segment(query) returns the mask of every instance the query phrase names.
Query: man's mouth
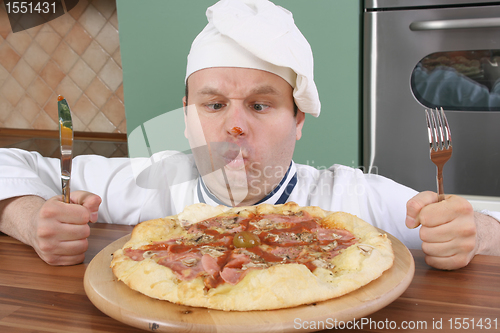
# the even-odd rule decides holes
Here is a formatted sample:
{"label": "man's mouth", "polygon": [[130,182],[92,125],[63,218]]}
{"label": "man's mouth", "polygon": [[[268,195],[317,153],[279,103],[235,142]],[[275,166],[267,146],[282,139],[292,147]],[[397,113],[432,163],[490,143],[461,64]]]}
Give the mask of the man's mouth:
{"label": "man's mouth", "polygon": [[211,142],[210,145],[212,152],[211,156],[213,167],[216,169],[224,167],[228,170],[240,170],[244,168],[246,161],[246,157],[242,148],[235,143],[225,142]]}
{"label": "man's mouth", "polygon": [[245,167],[245,160],[241,151],[240,150],[236,156],[235,156],[234,152],[231,152],[224,155],[224,158],[226,162],[225,167],[226,168],[233,171],[238,170],[244,169]]}

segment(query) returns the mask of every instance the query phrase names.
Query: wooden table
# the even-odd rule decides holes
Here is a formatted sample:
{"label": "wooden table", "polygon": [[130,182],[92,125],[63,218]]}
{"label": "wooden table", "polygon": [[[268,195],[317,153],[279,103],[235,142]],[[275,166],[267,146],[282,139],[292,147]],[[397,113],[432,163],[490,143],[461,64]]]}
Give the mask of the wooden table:
{"label": "wooden table", "polygon": [[[115,320],[102,313],[90,302],[85,293],[83,285],[83,278],[87,265],[99,251],[113,241],[127,234],[132,230],[132,226],[114,225],[98,223],[92,225],[89,247],[84,264],[67,267],[55,267],[45,264],[31,248],[4,234],[0,234],[0,332],[134,332],[138,330]],[[365,318],[358,318],[352,322],[339,324],[345,327],[345,331],[372,332],[390,332],[405,328],[407,332],[500,332],[500,258],[491,256],[478,256],[465,268],[455,271],[439,271],[426,266],[422,250],[411,250],[415,260],[415,276],[410,286],[402,296],[388,306]],[[301,328],[329,328],[333,322],[333,317],[332,321],[318,322],[300,322]],[[339,329],[327,329],[323,332],[343,331]]]}

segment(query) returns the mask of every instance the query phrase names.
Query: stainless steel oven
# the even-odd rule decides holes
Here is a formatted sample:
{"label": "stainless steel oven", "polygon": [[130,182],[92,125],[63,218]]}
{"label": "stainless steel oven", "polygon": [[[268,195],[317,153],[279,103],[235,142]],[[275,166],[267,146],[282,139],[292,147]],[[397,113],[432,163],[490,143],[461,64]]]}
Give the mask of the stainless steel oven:
{"label": "stainless steel oven", "polygon": [[444,169],[444,188],[446,193],[500,197],[500,2],[484,0],[473,1],[447,0],[366,0],[364,16],[364,140],[364,167],[372,172],[381,174],[418,190],[436,190],[435,167],[430,160],[424,108],[443,107],[451,127],[453,142],[453,156]]}

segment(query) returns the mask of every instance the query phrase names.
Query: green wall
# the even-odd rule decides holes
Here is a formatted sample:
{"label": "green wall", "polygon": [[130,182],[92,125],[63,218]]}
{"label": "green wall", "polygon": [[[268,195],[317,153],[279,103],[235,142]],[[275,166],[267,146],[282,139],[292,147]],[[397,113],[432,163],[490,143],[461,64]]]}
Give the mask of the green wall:
{"label": "green wall", "polygon": [[[183,134],[182,105],[186,59],[192,41],[207,23],[205,11],[216,0],[117,0],[120,40],[124,80],[125,107],[131,156],[146,156],[150,153],[165,149],[188,150]],[[315,57],[315,78],[322,104],[322,113],[318,119],[307,114],[302,138],[297,144],[294,158],[296,162],[321,167],[327,167],[335,163],[353,166],[361,165],[360,154],[360,32],[361,2],[351,0],[276,0],[275,3],[292,11],[296,24],[310,43]],[[147,133],[147,141],[143,137],[143,133]]]}

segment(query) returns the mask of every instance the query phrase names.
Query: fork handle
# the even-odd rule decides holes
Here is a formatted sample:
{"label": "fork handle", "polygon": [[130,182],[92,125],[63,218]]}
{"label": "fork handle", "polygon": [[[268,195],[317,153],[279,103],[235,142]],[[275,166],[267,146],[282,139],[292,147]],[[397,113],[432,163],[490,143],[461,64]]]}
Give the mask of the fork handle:
{"label": "fork handle", "polygon": [[65,203],[70,203],[70,178],[62,178],[62,189],[63,199]]}
{"label": "fork handle", "polygon": [[443,183],[443,169],[442,167],[438,167],[437,170],[437,179],[438,197],[438,202],[440,202],[444,200],[445,199]]}

